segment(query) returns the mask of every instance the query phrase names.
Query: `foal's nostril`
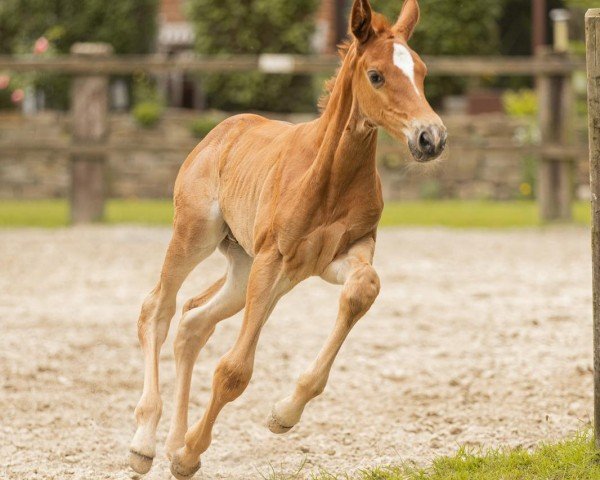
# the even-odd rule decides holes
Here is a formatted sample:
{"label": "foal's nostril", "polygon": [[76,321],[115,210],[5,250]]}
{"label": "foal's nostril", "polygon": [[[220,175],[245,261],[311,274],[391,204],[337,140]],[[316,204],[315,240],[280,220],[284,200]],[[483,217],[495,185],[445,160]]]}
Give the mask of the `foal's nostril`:
{"label": "foal's nostril", "polygon": [[418,140],[420,149],[425,153],[430,154],[434,153],[435,149],[433,138],[430,132],[424,129],[419,135]]}

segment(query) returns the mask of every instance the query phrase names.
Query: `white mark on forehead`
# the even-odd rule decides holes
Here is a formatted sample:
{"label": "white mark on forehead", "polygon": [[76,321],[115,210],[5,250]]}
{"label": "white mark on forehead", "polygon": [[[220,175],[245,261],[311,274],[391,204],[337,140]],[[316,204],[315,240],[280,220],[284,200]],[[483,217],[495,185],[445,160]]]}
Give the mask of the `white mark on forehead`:
{"label": "white mark on forehead", "polygon": [[404,45],[398,43],[394,43],[393,61],[394,65],[400,69],[410,80],[418,96],[420,96],[420,93],[416,85],[415,80],[415,66],[414,61],[410,52]]}

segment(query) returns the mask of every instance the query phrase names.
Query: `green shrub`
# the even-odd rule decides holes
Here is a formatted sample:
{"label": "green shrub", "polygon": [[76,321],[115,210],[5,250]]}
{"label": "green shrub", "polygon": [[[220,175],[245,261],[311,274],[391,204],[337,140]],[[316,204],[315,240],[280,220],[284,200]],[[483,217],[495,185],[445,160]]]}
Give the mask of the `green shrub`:
{"label": "green shrub", "polygon": [[5,74],[0,74],[0,109],[11,109],[15,108],[15,104],[13,102],[11,98],[13,91],[19,87],[15,85],[15,78]]}
{"label": "green shrub", "polygon": [[517,91],[508,91],[504,93],[502,99],[505,111],[509,115],[515,117],[535,117],[537,114],[539,109],[538,98],[535,91],[528,89],[522,89]]}
{"label": "green shrub", "polygon": [[14,106],[11,101],[11,92],[7,89],[5,90],[0,90],[0,109],[12,109]]}
{"label": "green shrub", "polygon": [[133,98],[134,106],[132,110],[132,114],[137,123],[144,128],[150,128],[156,125],[160,119],[164,110],[165,101],[159,94],[156,85],[155,80],[142,73],[135,76],[133,80]]}
{"label": "green shrub", "polygon": [[145,101],[135,105],[132,111],[132,114],[136,122],[143,128],[150,128],[156,125],[162,116],[163,110],[163,105],[155,101]]}
{"label": "green shrub", "polygon": [[158,0],[120,0],[109,4],[104,0],[1,0],[0,5],[0,53],[16,53],[25,46],[28,52],[32,50],[28,47],[39,37],[46,36],[55,46],[58,52],[67,53],[73,43],[85,41],[106,42],[112,45],[116,53],[145,53],[151,50],[155,36]]}
{"label": "green shrub", "polygon": [[[243,2],[236,0],[189,0],[189,16],[195,25],[197,36],[197,52],[204,54],[245,54],[278,53],[303,54],[310,53],[310,43],[314,28],[314,15],[319,0],[247,0]],[[203,84],[209,108],[225,110],[258,110],[282,112],[315,111],[315,94],[310,77],[294,75],[270,75],[254,72],[230,74],[203,75]]]}
{"label": "green shrub", "polygon": [[133,77],[132,88],[133,103],[136,104],[145,102],[164,103],[164,100],[159,93],[156,85],[156,81],[154,78],[150,77],[144,73],[139,73]]}
{"label": "green shrub", "polygon": [[[156,31],[156,23],[158,8],[158,0],[120,0],[108,3],[104,0],[0,0],[0,54],[31,53],[35,41],[42,36],[46,37],[57,54],[67,54],[74,42],[105,42],[111,44],[117,54],[147,53],[153,48]],[[56,74],[37,75],[32,83],[39,89],[45,92],[48,106],[52,108],[68,109],[70,85],[70,77]]]}
{"label": "green shrub", "polygon": [[190,124],[190,130],[192,134],[195,138],[202,139],[213,129],[221,122],[214,117],[203,116],[194,120]]}
{"label": "green shrub", "polygon": [[537,187],[538,163],[536,158],[532,156],[527,156],[523,158],[522,167],[522,181],[519,187],[519,192],[521,197],[527,199],[531,199],[535,198],[535,194]]}
{"label": "green shrub", "polygon": [[[462,0],[428,0],[420,2],[421,20],[410,43],[412,48],[420,54],[435,55],[481,55],[498,54],[500,46],[498,22],[503,12],[503,1],[493,0],[466,1]],[[436,77],[428,78],[426,82],[427,97],[434,103],[445,95],[461,93],[467,87],[467,80],[463,78]],[[395,22],[398,17],[402,3],[401,1],[380,0],[372,0],[373,8],[386,15],[390,21]]]}

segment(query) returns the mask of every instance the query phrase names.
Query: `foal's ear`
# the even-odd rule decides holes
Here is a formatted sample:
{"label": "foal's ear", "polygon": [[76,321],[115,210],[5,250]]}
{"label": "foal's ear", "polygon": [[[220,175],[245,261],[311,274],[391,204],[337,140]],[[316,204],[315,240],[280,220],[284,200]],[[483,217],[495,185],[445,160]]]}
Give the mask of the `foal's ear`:
{"label": "foal's ear", "polygon": [[410,39],[419,21],[420,13],[419,5],[417,0],[405,0],[398,20],[393,28],[394,33],[403,35],[407,41]]}
{"label": "foal's ear", "polygon": [[360,43],[365,43],[374,32],[372,25],[372,11],[369,0],[355,0],[353,4],[351,15],[350,28],[352,33]]}

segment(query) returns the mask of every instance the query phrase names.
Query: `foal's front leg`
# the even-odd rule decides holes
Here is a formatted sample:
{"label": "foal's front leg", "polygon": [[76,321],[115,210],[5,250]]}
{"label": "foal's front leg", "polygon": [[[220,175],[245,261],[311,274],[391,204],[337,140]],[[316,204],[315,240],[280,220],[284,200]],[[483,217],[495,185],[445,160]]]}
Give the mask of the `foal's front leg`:
{"label": "foal's front leg", "polygon": [[379,279],[372,265],[374,242],[371,238],[351,248],[349,253],[337,258],[328,267],[321,277],[332,283],[344,284],[339,303],[339,311],[334,328],[317,357],[307,370],[299,377],[293,394],[276,403],[267,422],[269,429],[274,433],[285,433],[297,424],[306,405],[309,401],[322,393],[325,387],[334,361],[344,341],[352,328],[356,323],[369,309],[379,293],[380,286]]}
{"label": "foal's front leg", "polygon": [[292,285],[283,272],[280,253],[274,250],[257,255],[251,270],[247,290],[245,314],[241,330],[233,347],[221,359],[215,370],[210,401],[201,420],[191,427],[185,436],[185,445],[174,453],[170,472],[178,479],[190,479],[200,467],[200,455],[210,446],[212,429],[218,415],[224,406],[241,395],[249,383],[252,375],[255,353],[261,329],[281,296],[291,289]]}

